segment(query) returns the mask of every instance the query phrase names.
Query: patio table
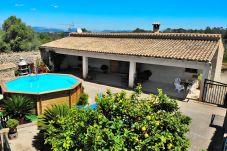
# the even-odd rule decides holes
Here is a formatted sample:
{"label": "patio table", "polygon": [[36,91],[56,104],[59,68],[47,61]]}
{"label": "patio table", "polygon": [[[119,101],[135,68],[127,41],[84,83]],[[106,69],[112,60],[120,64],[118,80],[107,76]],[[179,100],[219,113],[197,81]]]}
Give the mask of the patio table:
{"label": "patio table", "polygon": [[192,85],[193,81],[191,80],[181,80],[181,84],[184,85],[185,90],[187,90],[187,87]]}

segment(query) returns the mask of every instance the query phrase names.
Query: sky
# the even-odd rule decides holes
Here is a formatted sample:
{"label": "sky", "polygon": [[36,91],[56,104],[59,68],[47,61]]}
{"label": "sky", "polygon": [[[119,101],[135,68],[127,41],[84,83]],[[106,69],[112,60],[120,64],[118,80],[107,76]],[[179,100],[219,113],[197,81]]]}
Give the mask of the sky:
{"label": "sky", "polygon": [[9,16],[14,15],[22,19],[28,25],[41,27],[66,29],[68,24],[74,24],[74,27],[84,27],[90,30],[132,30],[138,27],[144,29],[151,30],[153,22],[161,22],[161,29],[172,28],[200,29],[208,26],[213,27],[222,27],[227,28],[227,0],[154,0],[81,0],[80,1],[74,0],[0,0],[0,24],[2,24]]}

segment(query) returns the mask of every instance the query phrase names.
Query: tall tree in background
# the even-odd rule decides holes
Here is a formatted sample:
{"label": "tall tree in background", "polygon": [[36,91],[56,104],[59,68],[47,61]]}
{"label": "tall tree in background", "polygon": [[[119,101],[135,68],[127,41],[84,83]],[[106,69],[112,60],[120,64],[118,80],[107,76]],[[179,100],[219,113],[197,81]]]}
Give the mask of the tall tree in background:
{"label": "tall tree in background", "polygon": [[[5,33],[4,34],[2,37],[2,42],[4,42],[6,46],[5,48],[9,48],[12,51],[29,51],[34,49],[38,46],[39,42],[35,36],[35,34],[31,27],[22,22],[21,19],[16,18],[16,16],[11,16],[3,23],[2,28]],[[1,44],[1,40],[0,42]]]}
{"label": "tall tree in background", "polygon": [[4,22],[2,26],[2,30],[0,30],[0,53],[3,52],[8,52],[12,51],[16,52],[21,51],[29,51],[34,50],[39,46],[44,43],[46,43],[64,37],[64,33],[55,33],[43,32],[37,33],[39,32],[34,32],[32,28],[24,23],[23,23],[21,19],[20,19],[15,16],[12,16],[7,19]]}
{"label": "tall tree in background", "polygon": [[150,31],[139,28],[137,28],[131,32],[136,33],[141,33],[152,32]]}

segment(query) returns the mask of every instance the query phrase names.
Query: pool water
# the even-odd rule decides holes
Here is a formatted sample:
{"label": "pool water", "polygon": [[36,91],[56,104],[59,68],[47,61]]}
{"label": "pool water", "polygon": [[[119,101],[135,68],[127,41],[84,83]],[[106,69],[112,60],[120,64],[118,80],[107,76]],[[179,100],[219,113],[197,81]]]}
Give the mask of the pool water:
{"label": "pool water", "polygon": [[39,75],[32,75],[28,76],[20,77],[14,80],[12,80],[6,83],[6,86],[9,91],[21,92],[36,93],[42,93],[50,91],[54,91],[64,89],[71,88],[72,86],[78,82],[78,80],[69,75],[53,74],[41,74]]}

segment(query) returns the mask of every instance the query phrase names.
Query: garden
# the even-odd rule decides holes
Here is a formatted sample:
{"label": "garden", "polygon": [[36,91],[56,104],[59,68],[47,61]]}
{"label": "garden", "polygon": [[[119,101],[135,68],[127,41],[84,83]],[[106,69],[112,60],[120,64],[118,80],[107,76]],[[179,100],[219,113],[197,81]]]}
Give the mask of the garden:
{"label": "garden", "polygon": [[184,115],[180,112],[177,102],[167,96],[160,89],[158,95],[151,95],[145,99],[142,96],[141,86],[138,86],[130,96],[123,91],[115,94],[108,90],[105,94],[97,96],[96,101],[97,105],[94,109],[88,106],[81,107],[81,105],[87,105],[87,95],[84,95],[80,101],[80,107],[71,108],[65,105],[56,105],[51,108],[48,108],[39,119],[38,126],[44,136],[45,144],[51,147],[53,151],[74,150],[179,150],[184,151],[189,147],[190,142],[186,135],[189,130],[189,125],[191,121],[191,118]]}
{"label": "garden", "polygon": [[[55,151],[72,150],[145,150],[179,150],[184,151],[190,146],[190,142],[186,135],[189,130],[189,125],[191,121],[191,118],[184,115],[180,112],[177,102],[166,95],[160,89],[158,95],[151,95],[145,98],[141,96],[142,92],[140,84],[131,95],[126,94],[126,92],[122,91],[118,93],[113,93],[108,89],[105,94],[97,95],[95,105],[88,106],[88,95],[84,93],[81,96],[78,103],[72,108],[66,105],[55,105],[45,110],[44,114],[40,116],[37,123],[46,145]],[[5,125],[6,127],[10,128],[9,133],[9,138],[16,138],[17,134],[17,125],[32,121],[32,118],[29,119],[34,112],[34,101],[27,97],[16,95],[1,101],[1,107],[3,108],[5,117],[9,117]]]}
{"label": "garden", "polygon": [[1,115],[0,120],[1,118],[0,126],[1,130],[3,128],[9,128],[9,135],[8,135],[10,139],[18,137],[17,136],[17,127],[19,124],[23,124],[28,123],[33,121],[37,121],[38,118],[37,117],[35,114],[35,109],[34,102],[31,98],[19,95],[14,95],[16,96],[8,97],[5,99],[1,100],[0,104],[1,108]]}

